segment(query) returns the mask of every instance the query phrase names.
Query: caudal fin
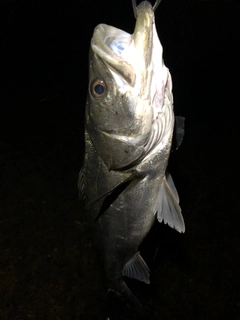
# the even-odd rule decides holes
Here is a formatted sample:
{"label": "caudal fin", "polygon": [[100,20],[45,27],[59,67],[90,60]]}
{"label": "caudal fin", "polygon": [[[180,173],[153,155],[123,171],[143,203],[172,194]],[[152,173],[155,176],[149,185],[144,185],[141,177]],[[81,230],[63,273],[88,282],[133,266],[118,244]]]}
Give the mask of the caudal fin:
{"label": "caudal fin", "polygon": [[109,301],[117,300],[119,305],[119,303],[121,303],[131,309],[137,310],[141,310],[143,308],[141,303],[139,301],[131,291],[123,279],[119,279],[109,286],[108,293],[108,297]]}

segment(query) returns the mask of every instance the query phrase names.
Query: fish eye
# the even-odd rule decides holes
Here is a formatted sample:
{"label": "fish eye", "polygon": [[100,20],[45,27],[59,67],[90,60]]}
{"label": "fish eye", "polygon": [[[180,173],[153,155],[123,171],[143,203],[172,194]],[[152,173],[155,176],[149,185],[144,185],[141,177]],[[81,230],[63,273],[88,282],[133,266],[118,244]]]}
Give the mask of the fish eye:
{"label": "fish eye", "polygon": [[95,99],[96,97],[97,99],[103,97],[106,91],[106,85],[104,81],[100,80],[96,80],[92,83],[91,88],[91,92]]}

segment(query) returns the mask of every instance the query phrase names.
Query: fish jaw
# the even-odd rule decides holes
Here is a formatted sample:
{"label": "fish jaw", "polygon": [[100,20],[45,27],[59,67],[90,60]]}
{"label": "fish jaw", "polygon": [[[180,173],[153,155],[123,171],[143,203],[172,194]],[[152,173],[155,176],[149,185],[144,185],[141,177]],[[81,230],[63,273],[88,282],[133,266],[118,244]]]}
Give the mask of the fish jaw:
{"label": "fish jaw", "polygon": [[[90,48],[89,91],[86,110],[87,130],[91,131],[91,141],[109,169],[117,170],[136,162],[148,152],[148,147],[156,145],[156,137],[153,133],[153,123],[158,116],[164,117],[163,111],[164,93],[169,71],[164,65],[162,59],[162,47],[157,35],[154,19],[154,13],[151,4],[146,1],[138,5],[138,16],[133,35],[102,23],[95,28]],[[96,79],[104,80],[106,92],[103,97],[96,99],[92,93],[92,85]],[[109,155],[114,142],[119,152]],[[125,159],[124,164],[118,159]],[[137,144],[131,144],[136,140]],[[117,147],[119,140],[121,144]],[[127,158],[123,156],[127,154]]]}

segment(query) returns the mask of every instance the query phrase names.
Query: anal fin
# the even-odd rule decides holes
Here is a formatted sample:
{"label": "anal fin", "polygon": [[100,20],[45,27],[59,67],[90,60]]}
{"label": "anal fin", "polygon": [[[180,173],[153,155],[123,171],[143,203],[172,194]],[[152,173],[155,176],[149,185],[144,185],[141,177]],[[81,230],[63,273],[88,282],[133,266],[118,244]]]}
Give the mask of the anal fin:
{"label": "anal fin", "polygon": [[137,252],[133,257],[133,258],[126,263],[124,267],[122,272],[123,276],[130,277],[128,278],[133,278],[146,283],[147,284],[151,283],[150,282],[150,271],[146,263],[142,257],[141,256],[139,252]]}
{"label": "anal fin", "polygon": [[156,205],[157,218],[159,222],[165,221],[163,222],[168,225],[172,228],[176,229],[178,232],[183,233],[185,232],[185,226],[184,221],[179,204],[179,199],[175,186],[171,177],[169,173],[167,177],[168,178],[165,178],[160,189],[158,199]]}

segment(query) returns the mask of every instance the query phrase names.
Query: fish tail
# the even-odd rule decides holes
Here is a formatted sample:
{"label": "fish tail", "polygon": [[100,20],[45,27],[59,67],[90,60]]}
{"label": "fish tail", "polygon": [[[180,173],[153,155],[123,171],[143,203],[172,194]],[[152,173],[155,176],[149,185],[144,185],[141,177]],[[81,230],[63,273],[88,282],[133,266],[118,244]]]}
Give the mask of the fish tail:
{"label": "fish tail", "polygon": [[139,311],[143,309],[143,306],[131,291],[123,279],[119,279],[119,280],[113,283],[109,286],[108,292],[108,296],[110,300],[116,300],[116,299],[120,302],[121,302],[130,309],[135,309],[133,310]]}

